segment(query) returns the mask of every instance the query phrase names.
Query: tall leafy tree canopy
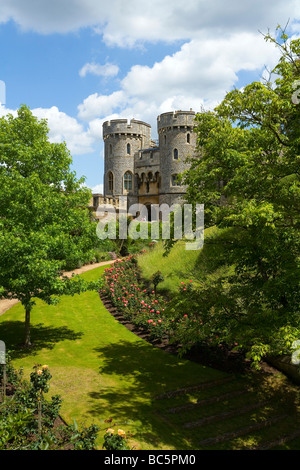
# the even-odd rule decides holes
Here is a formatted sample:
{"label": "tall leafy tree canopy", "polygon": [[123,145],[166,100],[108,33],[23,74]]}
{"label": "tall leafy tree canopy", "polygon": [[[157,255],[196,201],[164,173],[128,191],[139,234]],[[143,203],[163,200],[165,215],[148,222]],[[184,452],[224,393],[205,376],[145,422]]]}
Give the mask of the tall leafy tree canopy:
{"label": "tall leafy tree canopy", "polygon": [[37,297],[49,304],[57,302],[62,294],[73,294],[96,288],[96,284],[87,283],[78,277],[70,279],[63,275],[63,271],[71,260],[84,259],[95,246],[96,236],[95,226],[91,223],[88,208],[90,190],[82,186],[83,179],[77,180],[75,175],[70,169],[72,160],[65,143],[50,143],[48,137],[48,128],[45,120],[38,121],[32,114],[28,107],[24,105],[19,109],[16,117],[9,115],[0,119],[0,297],[20,299],[25,309],[25,345],[30,345],[30,313]]}
{"label": "tall leafy tree canopy", "polygon": [[[205,263],[211,277],[200,274],[201,287],[198,291],[197,315],[202,317],[201,326],[194,324],[195,338],[208,338],[215,343],[224,341],[230,344],[237,344],[249,351],[255,361],[265,355],[286,352],[294,339],[300,339],[300,292],[299,288],[300,274],[300,180],[300,103],[300,40],[290,40],[283,32],[279,41],[268,35],[264,38],[280,48],[281,57],[268,80],[252,83],[240,90],[236,89],[228,93],[222,102],[214,111],[199,113],[196,118],[197,126],[199,158],[192,160],[190,168],[182,178],[187,186],[187,202],[204,204],[206,227],[215,226],[219,229],[206,239],[198,263]],[[191,335],[184,341],[191,342]]]}

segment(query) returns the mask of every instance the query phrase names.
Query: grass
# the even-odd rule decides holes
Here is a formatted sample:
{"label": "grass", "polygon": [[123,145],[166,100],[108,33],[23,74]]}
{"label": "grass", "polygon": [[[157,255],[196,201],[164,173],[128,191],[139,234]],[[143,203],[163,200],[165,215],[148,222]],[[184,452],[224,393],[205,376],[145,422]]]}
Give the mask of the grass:
{"label": "grass", "polygon": [[146,281],[150,281],[154,273],[158,270],[160,270],[164,277],[164,281],[158,285],[158,291],[166,291],[170,293],[177,291],[181,281],[188,281],[195,266],[199,253],[198,251],[189,251],[185,249],[185,242],[180,241],[175,244],[168,256],[164,256],[164,248],[162,242],[158,242],[154,249],[138,258],[138,264],[142,272],[143,277]]}
{"label": "grass", "polygon": [[[182,360],[159,349],[139,338],[115,320],[104,307],[96,292],[89,292],[73,297],[63,297],[57,306],[47,306],[39,301],[32,312],[32,339],[36,346],[29,351],[19,348],[18,344],[22,343],[24,331],[24,313],[21,304],[17,304],[0,317],[0,337],[12,353],[13,365],[17,368],[23,367],[27,379],[35,363],[48,364],[52,377],[49,395],[60,394],[63,399],[61,415],[69,424],[75,419],[79,425],[97,424],[101,428],[98,441],[98,449],[102,447],[104,431],[109,427],[122,428],[130,435],[130,445],[137,449],[153,450],[240,449],[246,446],[257,445],[274,440],[276,445],[278,437],[299,431],[299,394],[282,375],[262,378],[232,375],[186,360]],[[285,418],[269,427],[254,430],[245,435],[210,444],[200,444],[208,438],[215,438],[279,415]],[[231,378],[230,382],[222,382],[199,391],[188,391],[177,396],[160,396],[166,392],[197,384],[210,383],[223,378]],[[289,442],[277,443],[277,449],[300,449],[300,438],[299,434]],[[105,266],[87,272],[81,276],[90,280],[95,279],[103,273]],[[186,424],[207,419],[209,423],[189,429]],[[248,410],[249,404],[268,401],[257,409]],[[187,405],[186,409],[173,414],[170,409]],[[172,274],[166,263],[161,269]],[[223,418],[224,414],[232,412],[232,416]],[[180,274],[174,274],[171,281]],[[240,389],[246,390],[239,395]],[[175,273],[177,267],[172,264]]]}
{"label": "grass", "polygon": [[[279,445],[280,436],[287,436],[299,431],[299,392],[298,387],[294,387],[284,375],[279,373],[266,382],[262,375],[249,396],[248,390],[254,386],[243,377],[241,383],[236,377],[231,385],[233,391],[242,385],[248,391],[237,396],[233,393],[231,399],[222,399],[203,407],[190,407],[175,414],[168,414],[166,408],[174,406],[175,402],[190,405],[214,396],[219,397],[225,392],[228,385],[210,389],[205,392],[189,394],[173,399],[164,400],[164,408],[161,403],[160,413],[169,423],[182,429],[184,435],[186,423],[194,421],[205,422],[206,417],[216,417],[216,422],[195,427],[194,435],[190,429],[188,437],[193,446],[199,446],[202,440],[223,433],[229,433],[238,428],[243,428],[278,415],[286,415],[283,421],[263,429],[247,433],[241,437],[233,438],[228,442],[217,443],[213,448],[218,449],[235,449],[249,446],[262,445],[273,440],[272,445],[278,448],[290,449],[300,449],[300,437]],[[216,235],[221,234],[213,227],[205,232],[206,244],[201,251],[186,251],[184,242],[180,241],[175,244],[168,255],[164,256],[164,248],[162,242],[156,244],[155,248],[138,259],[138,263],[142,277],[149,282],[154,274],[158,269],[164,277],[164,281],[158,284],[157,291],[169,297],[177,293],[181,282],[186,282],[192,279],[194,284],[204,285],[208,282],[224,278],[231,274],[234,268],[223,259],[218,244],[214,243]],[[266,397],[268,404],[246,412],[250,398],[256,403],[264,402]],[[226,412],[234,414],[226,419]]]}
{"label": "grass", "polygon": [[[24,368],[24,377],[28,378],[34,364],[48,364],[52,377],[49,395],[60,394],[63,399],[61,415],[70,424],[75,417],[78,424],[97,424],[102,429],[98,444],[101,449],[104,429],[115,424],[132,434],[131,444],[138,449],[179,449],[190,448],[190,444],[174,426],[160,418],[154,409],[153,400],[155,396],[169,390],[195,383],[212,380],[224,375],[223,373],[170,355],[139,338],[114,319],[104,307],[96,292],[89,292],[73,297],[63,297],[57,306],[49,306],[38,301],[31,314],[32,338],[35,345],[30,351],[19,348],[18,344],[22,343],[24,331],[24,312],[21,304],[17,304],[0,317],[0,337],[11,352],[14,368]],[[81,275],[90,280],[95,279],[103,273],[105,267],[101,267]]]}
{"label": "grass", "polygon": [[[186,282],[192,279],[196,282],[201,279],[203,275],[216,277],[221,272],[214,266],[214,262],[211,258],[212,254],[208,255],[206,249],[196,250],[186,250],[186,241],[180,240],[174,244],[167,256],[164,256],[165,251],[164,246],[162,241],[158,242],[153,250],[146,253],[138,259],[138,264],[141,271],[143,279],[150,282],[154,273],[159,270],[164,277],[164,281],[158,284],[158,292],[170,294],[176,293],[181,282]],[[216,227],[211,227],[205,230],[205,236],[206,244],[211,237],[212,239],[217,232]],[[212,249],[210,246],[210,254]]]}

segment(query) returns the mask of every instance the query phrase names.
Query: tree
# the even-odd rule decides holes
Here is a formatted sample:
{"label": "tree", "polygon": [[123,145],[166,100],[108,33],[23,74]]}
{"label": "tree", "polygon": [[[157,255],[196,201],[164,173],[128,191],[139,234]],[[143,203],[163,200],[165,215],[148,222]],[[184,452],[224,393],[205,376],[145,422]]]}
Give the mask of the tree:
{"label": "tree", "polygon": [[[282,352],[291,342],[291,338],[300,339],[299,305],[300,301],[300,258],[299,254],[300,240],[300,184],[299,180],[300,146],[300,133],[299,129],[300,105],[293,102],[296,79],[300,77],[300,40],[290,40],[283,31],[278,41],[268,35],[264,38],[280,48],[281,57],[268,80],[251,83],[241,90],[236,89],[228,93],[220,105],[211,112],[204,112],[196,116],[197,126],[199,157],[191,162],[191,167],[185,174],[183,180],[187,187],[187,201],[204,203],[206,227],[215,225],[219,230],[206,240],[202,256],[212,259],[209,254],[218,251],[218,275],[208,280],[199,291],[199,311],[207,320],[201,322],[201,335],[204,330],[217,342],[238,343],[251,352],[253,358],[259,358],[266,353],[271,354]],[[229,271],[223,269],[230,266]],[[272,80],[274,72],[276,79]]]}
{"label": "tree", "polygon": [[9,115],[0,119],[0,280],[0,296],[7,298],[17,298],[25,308],[25,346],[30,346],[30,313],[37,297],[49,304],[57,303],[61,295],[79,293],[87,289],[96,289],[98,284],[84,282],[79,276],[70,279],[62,274],[70,259],[84,259],[94,247],[96,236],[95,226],[91,223],[88,208],[90,191],[82,185],[84,179],[77,180],[75,174],[69,169],[72,161],[65,143],[50,143],[48,139],[48,128],[45,120],[37,121],[27,106],[21,105],[16,117]]}

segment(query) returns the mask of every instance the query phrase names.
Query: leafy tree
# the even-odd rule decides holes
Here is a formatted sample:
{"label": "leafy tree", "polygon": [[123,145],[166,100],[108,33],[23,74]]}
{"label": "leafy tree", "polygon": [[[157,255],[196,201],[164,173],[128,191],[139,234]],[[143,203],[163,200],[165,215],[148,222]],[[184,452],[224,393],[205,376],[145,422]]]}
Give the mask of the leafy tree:
{"label": "leafy tree", "polygon": [[48,139],[48,128],[45,120],[38,121],[32,114],[28,107],[21,105],[16,117],[9,115],[0,119],[0,281],[0,297],[19,299],[25,308],[25,346],[30,346],[30,313],[37,297],[49,304],[57,303],[61,295],[79,293],[87,289],[97,288],[96,284],[84,282],[79,276],[70,279],[62,274],[69,262],[90,257],[95,244],[96,234],[95,226],[91,223],[88,208],[90,191],[82,185],[84,179],[77,180],[75,175],[70,169],[71,157],[65,143],[50,143]]}
{"label": "leafy tree", "polygon": [[[191,162],[191,167],[182,178],[187,186],[187,202],[204,203],[206,227],[216,225],[219,230],[206,240],[202,257],[212,258],[209,253],[217,253],[219,264],[211,263],[217,270],[214,277],[206,277],[199,291],[198,315],[207,319],[196,324],[201,331],[197,337],[203,337],[204,327],[216,342],[238,343],[250,351],[254,360],[259,360],[263,355],[284,352],[291,343],[291,339],[300,337],[299,309],[300,297],[299,285],[300,277],[299,255],[300,239],[300,186],[299,182],[300,144],[299,120],[300,116],[300,105],[292,100],[295,90],[295,81],[300,78],[300,40],[290,40],[283,31],[279,41],[268,35],[264,38],[280,48],[281,57],[268,80],[252,83],[240,90],[235,89],[227,94],[221,104],[211,112],[204,112],[196,116],[197,126],[199,157]],[[277,78],[272,82],[273,72]],[[225,266],[232,268],[226,272]]]}

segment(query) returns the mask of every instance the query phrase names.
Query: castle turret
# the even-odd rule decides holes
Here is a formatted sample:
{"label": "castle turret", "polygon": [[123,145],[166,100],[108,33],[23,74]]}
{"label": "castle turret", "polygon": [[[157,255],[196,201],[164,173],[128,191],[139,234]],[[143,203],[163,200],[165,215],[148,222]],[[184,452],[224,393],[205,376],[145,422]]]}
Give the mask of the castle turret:
{"label": "castle turret", "polygon": [[134,191],[134,154],[141,149],[150,146],[151,138],[151,126],[144,122],[132,119],[129,123],[126,119],[119,119],[104,122],[103,129],[105,167],[104,180],[104,196],[118,196],[127,194]]}
{"label": "castle turret", "polygon": [[195,112],[191,110],[189,111],[178,111],[164,113],[157,117],[157,126],[159,138],[160,160],[161,186],[160,191],[160,203],[166,203],[170,205],[176,202],[181,202],[185,192],[185,187],[180,185],[177,180],[177,175],[188,169],[189,165],[185,161],[187,157],[194,155],[196,144],[196,135],[193,131],[194,126]]}

